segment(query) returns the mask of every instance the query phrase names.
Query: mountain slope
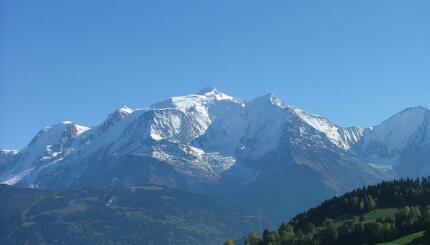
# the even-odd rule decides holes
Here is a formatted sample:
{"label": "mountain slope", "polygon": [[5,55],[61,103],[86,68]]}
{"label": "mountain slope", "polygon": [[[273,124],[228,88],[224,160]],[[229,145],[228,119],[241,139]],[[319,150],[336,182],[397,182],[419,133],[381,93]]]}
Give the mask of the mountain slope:
{"label": "mountain slope", "polygon": [[56,243],[67,244],[172,244],[218,244],[229,236],[237,236],[251,228],[260,229],[266,222],[260,218],[210,199],[205,196],[158,186],[138,186],[82,189],[70,191],[54,192],[49,192],[32,189],[23,189],[0,185],[0,205],[2,209],[0,216],[0,244],[52,244]]}

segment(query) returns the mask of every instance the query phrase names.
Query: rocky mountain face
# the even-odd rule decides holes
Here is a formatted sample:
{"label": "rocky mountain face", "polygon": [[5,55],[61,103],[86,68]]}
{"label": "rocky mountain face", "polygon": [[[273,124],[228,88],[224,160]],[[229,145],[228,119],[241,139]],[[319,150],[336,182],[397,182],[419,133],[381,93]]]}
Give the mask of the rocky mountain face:
{"label": "rocky mountain face", "polygon": [[14,150],[0,150],[0,171],[3,171],[11,167],[11,164],[14,162],[15,156],[16,155],[18,151]]}
{"label": "rocky mountain face", "polygon": [[328,197],[342,193],[353,188],[400,176],[417,176],[429,172],[430,166],[428,162],[430,151],[429,110],[422,107],[406,109],[374,128],[341,127],[320,116],[308,113],[296,107],[287,105],[273,95],[265,95],[250,101],[242,101],[210,87],[195,94],[171,98],[144,109],[120,108],[109,115],[107,119],[98,126],[89,128],[69,122],[62,122],[40,131],[27,147],[12,156],[0,173],[0,183],[36,187],[44,189],[62,189],[87,186],[155,184],[208,194],[241,205],[256,209],[271,217],[275,221],[286,218],[276,214],[292,215],[309,207]]}

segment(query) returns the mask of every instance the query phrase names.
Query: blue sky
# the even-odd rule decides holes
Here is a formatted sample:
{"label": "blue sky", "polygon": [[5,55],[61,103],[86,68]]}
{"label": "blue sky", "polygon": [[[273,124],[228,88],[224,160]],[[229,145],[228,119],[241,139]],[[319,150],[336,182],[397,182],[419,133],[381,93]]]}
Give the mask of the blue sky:
{"label": "blue sky", "polygon": [[208,85],[237,97],[248,100],[271,91],[289,104],[296,105],[310,112],[320,114],[343,126],[356,125],[368,126],[374,125],[406,107],[418,105],[429,106],[430,76],[430,1],[365,0],[361,1],[233,1],[162,1],[66,1],[47,0],[43,1],[0,1],[0,148],[23,148],[39,129],[62,120],[71,120],[84,125],[95,125],[102,121],[109,112],[122,105],[141,108],[170,96],[193,93]]}

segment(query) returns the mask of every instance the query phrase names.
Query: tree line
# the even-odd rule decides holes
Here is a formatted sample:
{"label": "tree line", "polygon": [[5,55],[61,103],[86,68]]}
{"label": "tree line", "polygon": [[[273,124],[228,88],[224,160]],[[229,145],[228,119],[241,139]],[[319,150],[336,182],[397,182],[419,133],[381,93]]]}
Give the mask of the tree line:
{"label": "tree line", "polygon": [[[280,244],[293,245],[305,245],[370,244],[392,240],[408,234],[425,230],[426,236],[430,237],[430,176],[419,179],[405,179],[390,181],[385,181],[378,184],[357,189],[339,197],[335,197],[323,202],[318,206],[296,216],[288,222],[284,223],[275,231],[265,230],[261,235],[250,233],[245,243],[249,245],[276,245]],[[365,220],[363,215],[374,209],[399,208],[398,212],[394,215],[376,219],[371,221]],[[332,220],[344,216],[347,221],[340,224]],[[234,241],[227,241],[226,244],[235,244]]]}

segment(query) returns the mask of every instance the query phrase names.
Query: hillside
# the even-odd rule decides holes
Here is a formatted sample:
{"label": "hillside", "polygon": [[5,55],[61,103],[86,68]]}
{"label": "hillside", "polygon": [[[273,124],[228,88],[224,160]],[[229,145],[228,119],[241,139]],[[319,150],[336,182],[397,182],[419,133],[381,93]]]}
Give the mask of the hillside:
{"label": "hillside", "polygon": [[318,206],[296,216],[287,223],[283,223],[278,230],[272,231],[265,230],[261,236],[251,232],[246,242],[250,245],[283,244],[293,245],[298,244],[327,245],[346,244],[350,245],[371,244],[395,245],[400,244],[430,244],[430,177],[414,180],[408,179],[385,182],[355,190],[346,194],[325,201]]}
{"label": "hillside", "polygon": [[179,190],[155,186],[112,187],[73,190],[57,192],[49,192],[32,189],[23,189],[4,185],[0,185],[0,205],[3,209],[0,213],[0,244],[149,244],[171,244],[174,240],[174,244],[218,244],[230,236],[238,237],[250,229],[260,229],[267,224],[260,218],[222,204],[199,194],[194,194]]}
{"label": "hillside", "polygon": [[422,231],[420,232],[409,234],[398,239],[392,241],[381,243],[376,244],[378,245],[423,245],[428,244],[429,241],[425,235],[427,234],[423,231]]}

